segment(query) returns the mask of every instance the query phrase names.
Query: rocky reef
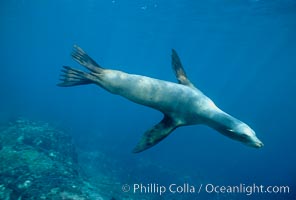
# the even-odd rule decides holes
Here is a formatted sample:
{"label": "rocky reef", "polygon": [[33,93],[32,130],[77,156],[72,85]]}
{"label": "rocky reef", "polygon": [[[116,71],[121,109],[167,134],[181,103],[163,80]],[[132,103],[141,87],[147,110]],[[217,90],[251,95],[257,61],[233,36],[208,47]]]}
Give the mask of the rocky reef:
{"label": "rocky reef", "polygon": [[71,199],[79,200],[90,199],[104,199],[93,186],[80,176],[77,155],[76,151],[70,136],[67,134],[50,126],[46,123],[28,121],[28,120],[19,119],[0,128],[0,199],[6,200],[23,199]]}

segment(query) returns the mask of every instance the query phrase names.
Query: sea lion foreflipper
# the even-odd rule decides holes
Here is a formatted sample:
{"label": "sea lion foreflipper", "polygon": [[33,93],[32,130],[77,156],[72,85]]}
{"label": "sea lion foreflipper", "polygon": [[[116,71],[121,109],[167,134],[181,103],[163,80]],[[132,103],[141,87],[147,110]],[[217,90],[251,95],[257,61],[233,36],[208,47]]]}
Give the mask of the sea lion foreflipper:
{"label": "sea lion foreflipper", "polygon": [[184,69],[180,59],[177,53],[173,48],[172,50],[172,67],[175,73],[177,79],[180,84],[186,85],[195,89],[197,88],[190,82],[190,81],[187,77],[186,73]]}
{"label": "sea lion foreflipper", "polygon": [[135,148],[134,147],[133,153],[138,153],[143,151],[155,145],[169,135],[173,130],[177,128],[177,127],[174,122],[169,116],[165,115],[163,119],[157,124],[150,129],[146,131],[141,139]]}

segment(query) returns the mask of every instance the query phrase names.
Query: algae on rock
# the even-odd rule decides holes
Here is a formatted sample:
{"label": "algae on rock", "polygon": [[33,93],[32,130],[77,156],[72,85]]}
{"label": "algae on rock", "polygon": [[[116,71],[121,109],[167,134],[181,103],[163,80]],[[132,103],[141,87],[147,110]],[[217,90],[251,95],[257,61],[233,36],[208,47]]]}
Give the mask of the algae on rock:
{"label": "algae on rock", "polygon": [[19,119],[2,128],[0,134],[0,199],[79,199],[83,200],[90,199],[102,199],[102,197],[85,184],[85,180],[80,176],[78,171],[77,154],[70,136],[65,133],[54,128],[45,123],[28,121],[29,120]]}

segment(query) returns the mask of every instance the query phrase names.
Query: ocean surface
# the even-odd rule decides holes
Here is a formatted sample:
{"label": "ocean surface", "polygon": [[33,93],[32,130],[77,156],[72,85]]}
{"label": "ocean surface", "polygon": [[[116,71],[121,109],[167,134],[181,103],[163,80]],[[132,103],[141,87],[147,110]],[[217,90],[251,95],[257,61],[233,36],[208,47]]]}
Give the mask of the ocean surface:
{"label": "ocean surface", "polygon": [[[77,149],[82,152],[102,152],[109,162],[97,164],[92,170],[95,175],[96,166],[106,165],[121,183],[111,182],[117,192],[113,199],[287,199],[296,199],[296,128],[296,0],[211,0],[207,1],[193,0],[139,0],[135,1],[121,0],[72,0],[50,1],[28,0],[10,0],[0,2],[0,125],[19,118],[46,122],[66,131],[72,136]],[[144,132],[162,119],[162,114],[158,111],[131,102],[119,96],[114,95],[95,85],[89,85],[65,88],[58,87],[61,69],[63,64],[85,70],[71,58],[71,51],[75,43],[82,48],[103,67],[175,82],[177,82],[171,67],[171,49],[174,48],[178,53],[190,80],[223,110],[250,125],[264,144],[263,148],[255,149],[228,138],[205,126],[190,126],[178,128],[167,138],[149,150],[136,154],[131,152]],[[233,186],[241,187],[240,191],[222,190]],[[167,190],[164,194],[159,194],[162,186]],[[130,191],[125,191],[126,183],[130,187]],[[176,188],[171,191],[169,187],[175,184]],[[187,188],[195,188],[194,193]],[[258,190],[259,186],[263,186],[263,190]]]}

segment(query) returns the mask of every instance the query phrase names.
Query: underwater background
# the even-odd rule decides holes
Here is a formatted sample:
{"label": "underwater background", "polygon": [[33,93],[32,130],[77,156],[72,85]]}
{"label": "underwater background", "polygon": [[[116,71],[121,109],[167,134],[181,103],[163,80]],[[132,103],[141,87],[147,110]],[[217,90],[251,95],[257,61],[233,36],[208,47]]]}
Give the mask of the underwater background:
{"label": "underwater background", "polygon": [[[296,0],[211,0],[207,1],[193,0],[139,0],[135,1],[121,0],[73,0],[51,1],[27,0],[10,0],[0,2],[0,58],[1,62],[0,95],[0,123],[3,128],[14,121],[19,128],[30,124],[24,120],[41,121],[69,134],[77,151],[80,174],[86,174],[90,183],[95,185],[102,197],[89,197],[69,196],[63,199],[240,199],[296,199],[296,144],[295,117],[296,109]],[[262,149],[254,149],[232,140],[205,126],[191,126],[178,128],[166,139],[154,147],[139,154],[132,154],[132,150],[146,130],[161,120],[163,114],[147,107],[135,104],[121,97],[112,94],[94,85],[61,88],[55,85],[59,82],[61,66],[66,65],[82,69],[70,56],[74,43],[80,46],[103,67],[175,82],[177,81],[171,68],[171,49],[175,48],[179,55],[190,80],[223,110],[250,125],[264,144]],[[226,193],[206,192],[204,188],[201,193],[196,192],[201,184],[205,186],[209,184],[223,186],[243,185],[288,186],[289,192],[256,193],[249,195],[242,193]],[[195,194],[186,191],[174,193],[168,191],[162,195],[155,191],[132,191],[134,184],[166,186],[173,184],[182,185],[187,184],[195,186]],[[8,156],[2,152],[7,142],[2,137],[0,144],[0,156]],[[4,172],[0,177],[0,193],[5,191]],[[127,192],[122,190],[127,183],[132,189]],[[37,185],[33,178],[27,189]],[[35,199],[31,193],[22,199]],[[19,190],[8,189],[7,195]],[[6,166],[5,159],[1,159],[1,166]],[[15,194],[15,198],[21,198],[21,194]],[[0,195],[0,199],[5,197],[4,193]]]}

